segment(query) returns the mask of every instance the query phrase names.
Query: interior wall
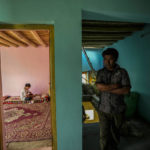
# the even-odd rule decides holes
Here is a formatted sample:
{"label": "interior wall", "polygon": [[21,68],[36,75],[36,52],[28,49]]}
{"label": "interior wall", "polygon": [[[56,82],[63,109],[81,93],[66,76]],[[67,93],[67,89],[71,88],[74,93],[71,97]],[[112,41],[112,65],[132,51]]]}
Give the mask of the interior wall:
{"label": "interior wall", "polygon": [[43,0],[45,1],[37,0],[32,0],[20,1],[16,0],[10,1],[5,1],[1,0],[0,11],[0,21],[3,22],[13,24],[54,24],[55,50],[55,75],[56,97],[56,106],[57,140],[57,150],[82,150],[82,117],[81,84],[82,63],[81,60],[81,1],[79,0],[73,1],[75,0]]}
{"label": "interior wall", "polygon": [[[83,17],[85,17],[87,20],[90,16],[91,20],[92,18],[98,20],[107,20],[114,21],[112,20],[120,21],[124,21],[139,22],[143,22],[150,23],[150,15],[149,17],[150,12],[149,5],[150,5],[150,1],[148,0],[128,0],[124,1],[118,0],[92,0],[94,1],[88,0],[82,0],[82,7],[84,12]],[[94,14],[91,14],[92,13]]]}
{"label": "interior wall", "polygon": [[[93,67],[96,71],[102,68],[103,66],[103,59],[101,54],[101,50],[100,49],[94,50],[96,49],[87,49],[86,51],[87,55],[89,58],[90,62],[91,62]],[[89,71],[91,71],[91,68],[90,68],[84,53],[82,51],[82,72]]]}
{"label": "interior wall", "polygon": [[[138,104],[138,108],[139,114],[149,121],[150,121],[150,91],[149,93],[150,85],[150,68],[149,70],[150,63],[149,59],[150,53],[150,25],[147,25],[144,30],[133,34],[132,36],[128,37],[125,39],[118,42],[112,46],[111,47],[118,49],[119,53],[119,63],[122,67],[126,68],[128,72],[131,79],[132,89],[132,91],[137,91],[139,94],[140,92],[140,99]],[[142,37],[140,36],[144,34],[146,35]]]}
{"label": "interior wall", "polygon": [[16,48],[12,47],[6,48],[2,47],[1,49],[0,47],[1,53],[1,66],[2,82],[2,86],[3,96],[5,95],[16,96],[20,96],[20,92],[24,87],[25,83],[31,83],[31,89],[30,89],[33,93],[38,94],[48,93],[49,87],[49,60],[49,48],[47,47],[43,47],[35,48],[31,47],[25,48]]}

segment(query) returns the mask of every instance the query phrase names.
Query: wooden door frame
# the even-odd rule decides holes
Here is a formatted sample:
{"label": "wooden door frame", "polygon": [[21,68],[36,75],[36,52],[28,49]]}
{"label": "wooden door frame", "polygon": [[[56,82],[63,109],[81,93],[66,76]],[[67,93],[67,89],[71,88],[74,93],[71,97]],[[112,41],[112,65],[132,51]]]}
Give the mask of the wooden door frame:
{"label": "wooden door frame", "polygon": [[[50,84],[51,108],[50,107],[51,111],[52,120],[51,118],[52,124],[52,148],[53,150],[57,150],[57,138],[56,121],[56,102],[55,85],[55,59],[54,42],[54,26],[52,25],[34,24],[0,24],[0,30],[40,30],[44,29],[45,30],[49,30],[49,54],[50,72]],[[4,150],[3,143],[3,132],[2,127],[1,106],[0,108],[0,141],[1,147],[0,145],[0,150]],[[1,101],[0,104],[2,101],[1,99]],[[2,96],[1,94],[0,96]]]}

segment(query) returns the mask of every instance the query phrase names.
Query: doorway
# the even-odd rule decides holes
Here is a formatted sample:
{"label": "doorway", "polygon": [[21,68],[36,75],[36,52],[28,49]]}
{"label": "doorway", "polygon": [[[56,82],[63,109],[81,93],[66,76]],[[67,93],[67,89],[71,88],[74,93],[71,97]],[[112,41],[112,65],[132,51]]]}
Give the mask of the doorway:
{"label": "doorway", "polygon": [[[7,53],[10,54],[9,51],[14,49],[13,56],[14,54],[21,56],[20,61],[15,56],[13,61],[9,63],[9,67],[13,66],[13,62],[15,62],[15,59],[19,62],[17,66],[23,69],[23,63],[26,67],[26,68],[31,74],[28,76],[35,76],[36,72],[39,74],[37,81],[32,78],[25,79],[28,75],[24,75],[25,78],[22,80],[19,76],[17,78],[17,73],[13,73],[13,77],[15,77],[18,83],[16,87],[13,89],[13,84],[7,84],[7,86],[3,86],[4,80],[3,82],[4,77],[4,73],[6,78],[8,75],[10,79],[12,74],[6,74],[1,69],[1,112],[1,123],[0,127],[1,131],[1,140],[2,150],[6,150],[6,148],[11,140],[10,141],[6,139],[6,135],[9,135],[9,138],[11,139],[11,134],[8,134],[5,131],[6,119],[9,123],[10,119],[3,118],[7,116],[5,113],[12,115],[13,114],[9,112],[10,108],[6,109],[8,111],[4,111],[2,108],[6,107],[17,106],[17,111],[20,110],[20,106],[21,104],[24,108],[23,112],[28,111],[26,114],[23,114],[17,118],[25,121],[25,116],[30,120],[27,120],[33,124],[33,121],[29,117],[28,115],[31,114],[36,116],[39,112],[35,112],[35,110],[29,112],[29,108],[33,106],[37,108],[39,107],[43,107],[43,113],[45,113],[44,107],[45,109],[47,106],[47,121],[44,126],[51,127],[47,133],[46,128],[44,132],[41,129],[41,134],[43,138],[38,135],[36,140],[34,138],[29,139],[24,133],[19,136],[23,136],[27,139],[26,143],[33,141],[33,146],[35,141],[37,140],[41,140],[45,138],[51,139],[51,149],[55,150],[57,149],[56,132],[56,110],[55,87],[55,81],[54,48],[54,25],[0,25],[0,47],[4,55],[2,48],[3,49],[9,50],[5,53],[8,57]],[[41,96],[30,101],[21,101],[18,88],[22,84],[23,86],[23,80],[25,84],[32,83],[34,89],[32,89],[36,96]],[[33,69],[30,64],[30,60],[35,67],[38,63],[38,68],[47,68],[47,71],[43,69],[40,74],[38,69]],[[28,56],[27,51],[28,48],[29,55],[32,51],[33,55]],[[19,137],[15,142],[19,142]],[[2,60],[6,60],[6,59],[1,58],[2,66]],[[25,142],[24,138],[20,143],[21,142]],[[5,63],[7,67],[7,63],[9,59]],[[39,134],[39,132],[35,132],[35,134]],[[36,150],[36,147],[31,148]],[[20,53],[18,49],[22,50]],[[42,71],[46,72],[48,73],[42,73]],[[37,126],[41,124],[36,123]],[[44,74],[47,74],[45,78]],[[38,104],[40,106],[34,106]],[[31,118],[35,120],[33,116]],[[27,60],[26,62],[22,60]],[[50,117],[48,116],[50,112]],[[11,57],[12,55],[8,55]],[[17,69],[20,71],[21,69]],[[16,91],[14,89],[18,89]],[[16,93],[12,93],[15,91]],[[33,114],[30,112],[34,112]],[[45,131],[46,135],[44,135]],[[43,54],[42,52],[43,48]],[[38,85],[35,84],[38,83]],[[15,121],[17,120],[12,120]],[[7,145],[6,143],[7,140]],[[41,52],[41,56],[40,55]]]}
{"label": "doorway", "polygon": [[[101,95],[102,91],[98,90],[99,94],[95,88],[96,74],[98,70],[103,69],[103,58],[102,53],[108,48],[114,48],[118,50],[119,54],[119,59],[118,63],[127,70],[131,78],[131,82],[132,88],[130,94],[125,96],[124,99],[126,106],[125,117],[123,125],[120,131],[121,135],[121,141],[117,148],[122,149],[134,149],[136,144],[138,146],[142,149],[143,148],[147,149],[143,145],[150,142],[147,142],[150,136],[148,120],[144,120],[139,113],[139,102],[143,103],[140,98],[141,98],[142,92],[140,89],[135,88],[138,84],[139,79],[134,80],[137,83],[132,85],[133,81],[133,74],[137,74],[138,71],[141,72],[140,68],[135,70],[136,64],[133,64],[134,60],[136,63],[140,62],[138,65],[143,65],[140,61],[142,57],[136,57],[133,59],[133,55],[137,54],[137,56],[143,55],[144,57],[142,62],[147,62],[144,58],[147,57],[137,50],[143,50],[146,44],[149,45],[149,41],[146,37],[148,38],[149,32],[149,26],[143,23],[123,22],[110,21],[96,20],[82,20],[82,55],[83,53],[82,62],[82,89],[83,93],[82,97],[84,109],[83,114],[83,150],[99,150],[100,130],[100,125],[103,120],[99,117],[98,121],[96,120],[97,116],[95,112],[100,112],[100,105],[105,103],[101,101]],[[88,107],[84,104],[88,103],[89,105]],[[148,110],[144,112],[148,115]],[[133,91],[136,89],[138,91]],[[144,41],[148,41],[147,43]],[[142,44],[142,48],[140,47]],[[143,106],[143,110],[145,109]],[[147,141],[144,143],[143,141]]]}

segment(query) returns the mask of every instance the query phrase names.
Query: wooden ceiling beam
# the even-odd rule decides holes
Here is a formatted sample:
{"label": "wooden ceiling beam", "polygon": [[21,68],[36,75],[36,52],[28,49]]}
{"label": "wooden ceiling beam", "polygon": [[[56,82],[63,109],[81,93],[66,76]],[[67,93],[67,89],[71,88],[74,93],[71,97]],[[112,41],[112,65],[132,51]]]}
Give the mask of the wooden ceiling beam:
{"label": "wooden ceiling beam", "polygon": [[[82,42],[83,45],[90,45],[90,46],[93,46],[93,45],[99,45],[100,46],[100,45],[111,45],[114,44],[115,42],[109,42],[109,41],[106,41],[107,42],[89,41],[89,42]],[[118,42],[116,41],[116,42]]]}
{"label": "wooden ceiling beam", "polygon": [[19,46],[6,40],[0,37],[0,42],[9,46],[12,46],[17,47]]}
{"label": "wooden ceiling beam", "polygon": [[91,46],[87,46],[83,48],[88,49],[101,49],[105,47],[103,47]]}
{"label": "wooden ceiling beam", "polygon": [[9,31],[10,35],[11,34],[20,40],[24,42],[29,45],[33,46],[34,47],[38,47],[38,45],[33,42],[26,37],[19,31]]}
{"label": "wooden ceiling beam", "polygon": [[133,32],[137,31],[142,30],[145,24],[144,23],[140,23],[122,22],[104,21],[83,20],[82,23],[82,43],[86,49],[88,47],[97,48],[102,48],[111,45],[119,40],[121,40],[128,36],[132,35]]}
{"label": "wooden ceiling beam", "polygon": [[99,43],[103,42],[101,43],[105,42],[109,42],[113,43],[119,41],[117,40],[113,40],[115,39],[111,40],[106,39],[108,40],[82,40],[83,43],[88,42],[92,42],[96,43],[101,42]]}
{"label": "wooden ceiling beam", "polygon": [[91,20],[82,20],[82,25],[86,25],[91,26],[89,25],[102,26],[108,26],[106,25],[111,26],[109,25],[113,26],[111,25],[116,26],[130,26],[128,25],[132,26],[130,25],[134,26],[138,26],[136,25],[140,26],[144,26],[146,24],[142,23],[138,23],[124,22],[109,21],[105,21]]}
{"label": "wooden ceiling beam", "polygon": [[12,37],[6,33],[4,32],[0,32],[0,36],[10,42],[20,46],[27,47],[28,45],[17,40],[16,40]]}
{"label": "wooden ceiling beam", "polygon": [[94,38],[88,38],[82,37],[82,40],[85,41],[87,40],[88,41],[101,40],[121,40],[125,38],[126,37],[108,37]]}
{"label": "wooden ceiling beam", "polygon": [[85,48],[103,48],[107,46],[110,46],[108,45],[81,45]]}
{"label": "wooden ceiling beam", "polygon": [[104,38],[122,38],[130,36],[131,35],[124,35],[126,36],[120,35],[100,35],[102,34],[98,35],[96,35],[92,34],[94,35],[90,34],[92,35],[87,34],[86,36],[85,34],[81,36],[83,37],[81,38],[91,38],[92,39],[97,38],[101,38],[99,39]]}
{"label": "wooden ceiling beam", "polygon": [[0,43],[0,46],[5,47],[10,47],[10,46],[3,43]]}
{"label": "wooden ceiling beam", "polygon": [[143,27],[137,27],[139,26],[133,27],[117,27],[113,26],[115,27],[83,27],[82,30],[84,32],[97,32],[95,33],[100,32],[132,32],[140,30],[142,30]]}
{"label": "wooden ceiling beam", "polygon": [[107,45],[84,45],[83,44],[84,48],[88,48],[86,47],[91,48],[97,47],[102,48],[106,46]]}
{"label": "wooden ceiling beam", "polygon": [[42,46],[47,47],[47,45],[36,31],[30,31],[30,32],[33,36]]}
{"label": "wooden ceiling beam", "polygon": [[131,32],[123,32],[125,33],[121,32],[122,33],[116,32],[112,32],[114,33],[110,32],[105,33],[103,32],[96,33],[94,32],[95,33],[91,32],[82,32],[82,37],[122,37],[129,36],[133,33]]}
{"label": "wooden ceiling beam", "polygon": [[105,40],[101,41],[82,41],[83,44],[103,44],[101,45],[107,44],[114,43],[118,41],[106,41],[108,40],[104,41]]}

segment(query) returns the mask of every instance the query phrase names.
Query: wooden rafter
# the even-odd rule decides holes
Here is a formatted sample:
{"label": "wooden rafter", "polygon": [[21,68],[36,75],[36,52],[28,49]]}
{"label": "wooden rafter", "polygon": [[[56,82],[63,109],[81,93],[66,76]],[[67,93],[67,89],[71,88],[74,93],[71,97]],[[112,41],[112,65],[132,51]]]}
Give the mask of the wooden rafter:
{"label": "wooden rafter", "polygon": [[30,30],[30,32],[37,41],[43,46],[47,47],[47,45],[46,44],[37,32],[32,30],[31,32]]}
{"label": "wooden rafter", "polygon": [[10,35],[11,34],[20,40],[24,42],[29,45],[33,45],[31,46],[36,47],[39,46],[33,42],[26,37],[19,31],[9,31]]}
{"label": "wooden rafter", "polygon": [[96,32],[82,32],[82,37],[122,37],[129,36],[133,33],[131,32],[123,32],[125,33],[121,32],[109,32],[105,33],[101,32],[94,33]]}
{"label": "wooden rafter", "polygon": [[12,46],[17,47],[19,46],[6,40],[0,37],[0,42],[9,46]]}
{"label": "wooden rafter", "polygon": [[111,45],[113,44],[119,40],[121,40],[128,36],[132,35],[132,33],[143,29],[145,24],[144,23],[140,23],[122,22],[109,21],[87,20],[83,20],[82,23],[82,44],[86,47],[95,47],[99,48]]}
{"label": "wooden rafter", "polygon": [[92,41],[94,42],[89,41],[91,42],[81,42],[85,45],[110,45],[114,43],[114,42],[109,41],[111,42],[108,41],[102,42],[98,41],[100,42],[95,41],[97,42]]}
{"label": "wooden rafter", "polygon": [[27,47],[28,45],[17,40],[12,37],[6,33],[2,31],[0,33],[0,37],[4,38],[2,39],[6,39],[6,40],[19,46]]}
{"label": "wooden rafter", "polygon": [[91,20],[83,20],[82,23],[83,26],[144,26],[144,23],[139,23],[125,22],[121,22],[109,21],[105,21]]}
{"label": "wooden rafter", "polygon": [[103,48],[108,45],[81,45],[85,47],[83,48],[90,48],[88,49],[97,48]]}
{"label": "wooden rafter", "polygon": [[110,42],[114,42],[118,41],[113,39],[112,41],[112,39],[110,40],[106,39],[108,40],[101,40],[95,39],[97,40],[82,40],[83,43],[89,42],[93,43],[91,42],[96,43],[103,43],[107,42],[105,43]]}
{"label": "wooden rafter", "polygon": [[7,45],[9,41],[10,43],[8,44],[12,44],[10,46],[16,47],[17,44],[18,47],[23,46],[21,47],[33,46],[35,47],[42,46],[46,47],[49,46],[49,32],[46,30],[0,30],[0,38],[2,38],[2,39],[7,41]]}
{"label": "wooden rafter", "polygon": [[11,46],[1,43],[0,42],[0,46],[9,47]]}
{"label": "wooden rafter", "polygon": [[132,32],[137,31],[142,29],[142,27],[141,26],[131,27],[133,26],[129,27],[110,27],[112,26],[108,27],[102,27],[104,26],[100,27],[86,27],[82,28],[82,31],[85,32],[97,32],[95,33],[102,32],[107,32],[105,33],[110,32]]}
{"label": "wooden rafter", "polygon": [[89,41],[102,40],[121,40],[125,38],[123,37],[82,37],[82,40],[85,41]]}

